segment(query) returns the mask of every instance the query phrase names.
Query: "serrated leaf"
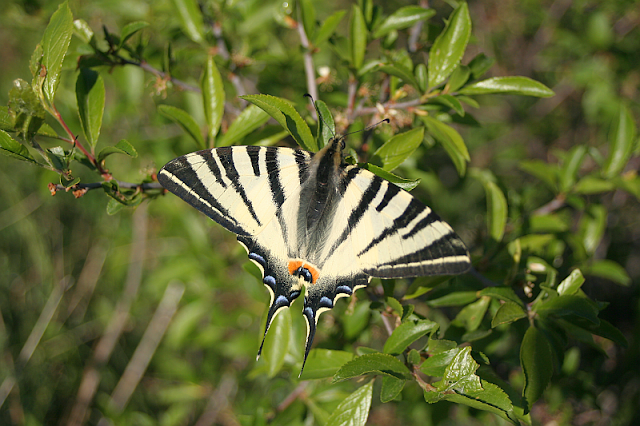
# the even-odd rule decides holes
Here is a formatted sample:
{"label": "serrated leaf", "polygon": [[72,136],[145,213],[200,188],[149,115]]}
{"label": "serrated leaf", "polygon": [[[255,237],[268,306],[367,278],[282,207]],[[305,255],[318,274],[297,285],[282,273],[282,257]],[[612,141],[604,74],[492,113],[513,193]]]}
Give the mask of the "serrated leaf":
{"label": "serrated leaf", "polygon": [[5,155],[19,160],[28,162],[35,165],[39,165],[31,155],[26,147],[17,141],[12,138],[9,134],[2,130],[0,130],[0,152]]}
{"label": "serrated leaf", "polygon": [[393,309],[398,316],[401,316],[403,312],[403,307],[401,303],[396,299],[392,297],[387,297],[386,300],[387,305]]}
{"label": "serrated leaf", "polygon": [[398,9],[384,20],[375,30],[372,37],[375,38],[381,38],[391,31],[408,28],[423,20],[428,19],[435,15],[435,10],[423,8],[419,6],[406,6]]}
{"label": "serrated leaf", "polygon": [[445,369],[458,354],[461,350],[461,348],[455,348],[434,354],[424,361],[420,368],[423,373],[429,376],[436,377],[443,377],[445,373]]}
{"label": "serrated leaf", "polygon": [[602,259],[593,262],[593,263],[583,268],[586,275],[590,275],[608,279],[618,284],[625,286],[629,286],[631,283],[631,279],[628,273],[621,265],[614,261],[606,259]]}
{"label": "serrated leaf", "polygon": [[268,121],[269,115],[262,109],[256,105],[251,104],[241,112],[239,116],[231,123],[226,133],[219,138],[216,144],[218,146],[229,146],[243,139],[243,138]]}
{"label": "serrated leaf", "polygon": [[377,166],[369,163],[364,164],[360,164],[359,166],[370,171],[380,177],[386,180],[407,191],[411,191],[419,185],[421,179],[407,179],[400,177]]}
{"label": "serrated leaf", "polygon": [[286,129],[301,147],[306,150],[313,152],[318,150],[316,142],[308,126],[295,109],[289,102],[281,98],[269,95],[258,94],[256,95],[247,95],[240,97],[260,107],[279,123],[282,127]]}
{"label": "serrated leaf", "polygon": [[67,1],[64,1],[52,16],[50,21],[45,30],[41,43],[43,51],[42,64],[46,69],[46,75],[43,86],[44,94],[51,103],[54,99],[56,90],[59,84],[62,65],[68,49],[73,30],[73,17]]}
{"label": "serrated leaf", "polygon": [[552,349],[549,341],[540,330],[534,327],[529,327],[523,339],[520,349],[520,361],[525,377],[525,385],[523,391],[527,406],[524,413],[529,411],[533,403],[539,399],[550,380],[554,369]]}
{"label": "serrated leaf", "polygon": [[202,92],[205,118],[208,126],[208,136],[209,144],[213,145],[221,124],[224,111],[225,95],[222,78],[218,70],[212,55],[208,55],[207,62],[201,80],[201,88]]}
{"label": "serrated leaf", "polygon": [[346,13],[346,10],[340,10],[327,17],[318,30],[316,34],[315,40],[313,42],[316,46],[328,40],[335,31],[338,26]]}
{"label": "serrated leaf", "polygon": [[202,14],[199,8],[196,0],[171,0],[176,10],[183,31],[191,40],[197,43],[201,43],[204,41],[203,28],[203,23]]}
{"label": "serrated leaf", "polygon": [[396,358],[388,354],[374,353],[366,354],[356,358],[342,366],[334,376],[332,382],[335,383],[365,374],[380,374],[387,375],[401,379],[409,380],[411,376],[410,372],[404,364]]}
{"label": "serrated leaf", "polygon": [[618,117],[611,130],[609,137],[609,153],[603,167],[602,172],[604,177],[611,178],[620,174],[625,167],[633,151],[636,140],[636,127],[635,122],[630,110],[626,105],[622,105]]}
{"label": "serrated leaf", "polygon": [[360,69],[363,63],[366,50],[368,32],[364,18],[362,14],[362,10],[357,5],[353,5],[349,25],[349,41],[351,64],[356,70]]}
{"label": "serrated leaf", "polygon": [[574,269],[567,278],[564,279],[558,286],[557,290],[560,295],[571,295],[576,293],[581,287],[585,280],[584,277],[579,269]]}
{"label": "serrated leaf", "polygon": [[149,26],[149,23],[142,21],[135,21],[137,22],[132,22],[124,26],[121,31],[120,36],[120,46],[124,45],[125,42],[139,31],[145,27]]}
{"label": "serrated leaf", "polygon": [[407,132],[393,136],[386,142],[373,154],[373,158],[377,160],[382,164],[382,168],[386,171],[391,171],[400,165],[405,159],[409,157],[422,142],[424,135],[424,127],[418,127]]}
{"label": "serrated leaf", "polygon": [[380,394],[380,399],[382,403],[385,403],[391,401],[397,397],[401,392],[407,380],[400,379],[390,376],[382,376],[382,384]]}
{"label": "serrated leaf", "polygon": [[395,355],[400,354],[410,345],[417,340],[429,333],[433,333],[438,329],[439,325],[437,322],[426,319],[425,320],[413,321],[407,321],[400,324],[393,332],[386,341],[384,345],[383,352],[389,354]]}
{"label": "serrated leaf", "polygon": [[305,367],[300,377],[301,380],[316,379],[322,379],[334,376],[341,366],[354,359],[355,355],[350,352],[317,348],[310,351]]}
{"label": "serrated leaf", "polygon": [[471,32],[471,20],[469,14],[468,7],[466,2],[461,2],[451,15],[443,31],[439,34],[430,50],[428,67],[429,85],[432,88],[444,82],[450,75],[459,63],[465,51]]}
{"label": "serrated leaf", "polygon": [[201,134],[199,127],[193,118],[185,111],[179,108],[163,104],[158,106],[158,111],[164,116],[170,119],[179,125],[196,143],[198,149],[205,149],[206,145],[204,139]]}
{"label": "serrated leaf", "polygon": [[292,329],[292,323],[290,309],[282,309],[273,320],[269,328],[269,331],[266,336],[262,352],[262,356],[266,362],[267,368],[267,373],[269,377],[274,377],[281,369],[284,363],[286,355],[288,351]]}
{"label": "serrated leaf", "polygon": [[326,426],[363,426],[366,424],[371,405],[373,386],[373,381],[371,381],[358,389],[338,405],[327,421]]}
{"label": "serrated leaf", "polygon": [[471,347],[468,346],[461,349],[454,357],[451,362],[446,368],[442,380],[434,384],[439,392],[443,392],[454,391],[462,393],[466,393],[479,390],[482,390],[480,379],[475,373],[479,366],[471,355]]}
{"label": "serrated leaf", "polygon": [[487,202],[487,226],[489,234],[494,241],[499,242],[502,240],[508,215],[508,205],[505,197],[502,191],[494,182],[487,181],[482,183],[484,185]]}
{"label": "serrated leaf", "polygon": [[550,97],[556,95],[553,91],[543,84],[527,77],[517,76],[512,76],[508,77],[497,77],[491,78],[474,83],[468,85],[459,90],[460,94],[472,95],[498,93],[505,94],[512,94],[539,97]]}
{"label": "serrated leaf", "polygon": [[513,411],[513,405],[507,394],[498,386],[493,383],[481,380],[482,389],[467,392],[463,394],[445,394],[443,399],[457,404],[461,404],[469,406],[473,408],[494,413],[518,426],[521,424]]}
{"label": "serrated leaf", "polygon": [[500,307],[496,312],[492,320],[491,327],[494,328],[499,325],[503,324],[507,324],[528,316],[522,307],[518,304],[508,301],[503,304]]}
{"label": "serrated leaf", "polygon": [[103,80],[99,73],[91,69],[81,68],[76,83],[76,95],[79,115],[82,128],[85,136],[91,147],[95,147],[99,137],[102,123],[105,101],[105,89]]}
{"label": "serrated leaf", "polygon": [[420,117],[427,127],[430,134],[441,143],[443,147],[453,162],[458,172],[459,176],[464,176],[466,172],[466,163],[471,160],[466,146],[461,136],[456,130],[444,123],[430,116]]}
{"label": "serrated leaf", "polygon": [[335,137],[335,123],[331,112],[326,104],[320,100],[316,100],[314,103],[314,107],[318,116],[317,140],[318,147],[321,148],[328,144],[331,139]]}

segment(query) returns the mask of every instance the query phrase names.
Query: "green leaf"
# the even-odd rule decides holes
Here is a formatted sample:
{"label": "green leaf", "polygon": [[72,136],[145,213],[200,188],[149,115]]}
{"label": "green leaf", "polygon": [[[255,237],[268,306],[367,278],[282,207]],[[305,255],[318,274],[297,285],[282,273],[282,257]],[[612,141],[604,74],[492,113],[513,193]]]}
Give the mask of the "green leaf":
{"label": "green leaf", "polygon": [[379,167],[369,163],[359,165],[360,167],[368,170],[380,177],[386,180],[407,191],[411,191],[419,185],[421,179],[406,179],[398,176]]}
{"label": "green leaf", "polygon": [[440,95],[429,99],[429,103],[434,103],[446,106],[454,110],[458,115],[462,116],[466,115],[464,109],[461,103],[453,96],[444,94],[446,95]]}
{"label": "green leaf", "polygon": [[39,165],[31,155],[26,147],[17,141],[12,138],[9,134],[2,130],[0,130],[0,152],[5,155],[16,159],[28,162],[35,165]]}
{"label": "green leaf", "polygon": [[373,38],[381,38],[391,31],[408,28],[423,20],[429,19],[436,14],[435,10],[431,9],[426,9],[419,6],[405,6],[398,9],[384,20],[375,30],[373,33]]}
{"label": "green leaf", "polygon": [[426,65],[422,63],[420,63],[415,66],[414,71],[414,77],[418,84],[418,87],[421,93],[423,93],[427,90],[428,86],[428,73]]}
{"label": "green leaf", "polygon": [[417,340],[427,334],[435,332],[440,325],[434,321],[426,319],[425,320],[413,321],[406,321],[400,324],[393,332],[386,341],[384,345],[383,352],[389,354],[395,355],[400,354],[410,345]]}
{"label": "green leaf", "polygon": [[581,287],[585,280],[582,273],[579,269],[574,269],[567,278],[564,279],[559,285],[557,289],[559,295],[571,295],[576,293]]}
{"label": "green leaf", "polygon": [[380,394],[380,399],[382,403],[390,402],[398,396],[401,392],[407,380],[400,379],[390,376],[382,376],[382,384]]}
{"label": "green leaf", "polygon": [[328,144],[331,139],[335,137],[335,123],[331,112],[326,104],[320,100],[314,101],[314,107],[318,116],[318,120],[317,137],[316,137],[318,145],[321,148]]}
{"label": "green leaf", "polygon": [[[81,39],[85,44],[90,44],[94,35],[93,31],[87,22],[81,19],[77,19],[73,21],[74,33],[77,37]],[[32,72],[33,74],[33,69]]]}
{"label": "green leaf", "polygon": [[420,86],[418,82],[410,69],[406,68],[403,64],[399,63],[392,63],[388,64],[379,65],[377,69],[390,75],[396,76],[402,80],[406,83],[411,85],[416,89],[420,90]]}
{"label": "green leaf", "polygon": [[73,31],[73,17],[67,1],[61,4],[53,15],[43,35],[41,43],[43,51],[42,64],[46,69],[46,75],[43,86],[44,94],[50,102],[53,102],[60,79],[61,67],[67,52]]}
{"label": "green leaf", "polygon": [[26,141],[30,141],[43,124],[46,114],[38,96],[29,83],[21,79],[17,79],[13,81],[13,86],[9,93],[8,113],[12,122],[10,130],[15,130],[20,138]]}
{"label": "green leaf", "polygon": [[105,89],[103,80],[99,73],[91,69],[81,68],[76,83],[76,94],[78,109],[80,120],[84,134],[91,147],[95,147],[99,137],[102,123],[105,101]]}
{"label": "green leaf", "polygon": [[441,143],[443,147],[453,162],[460,176],[464,176],[466,172],[466,163],[471,160],[466,146],[460,134],[454,129],[441,121],[429,116],[420,117],[427,127],[430,134]]}
{"label": "green leaf", "polygon": [[256,95],[239,96],[261,108],[277,121],[283,128],[285,128],[302,148],[309,151],[314,152],[318,150],[316,142],[308,126],[295,109],[289,102],[281,98],[269,95],[258,94]]}
{"label": "green leaf", "polygon": [[205,117],[208,127],[208,139],[211,147],[213,144],[221,124],[224,111],[225,95],[223,83],[221,76],[216,66],[213,56],[209,54],[206,65],[201,81],[201,87],[203,99]]}
{"label": "green leaf", "polygon": [[218,146],[226,146],[231,145],[241,140],[246,136],[268,121],[269,115],[264,110],[257,106],[252,104],[245,108],[235,120],[230,125],[226,133],[219,138],[216,144]]}
{"label": "green leaf", "polygon": [[471,72],[468,66],[463,65],[459,64],[454,70],[449,79],[445,87],[447,93],[455,92],[467,82],[470,76]]}
{"label": "green leaf", "polygon": [[404,310],[402,304],[396,299],[392,297],[387,297],[386,300],[387,305],[393,309],[398,316],[402,316]]}
{"label": "green leaf", "polygon": [[520,361],[525,377],[525,384],[523,392],[527,405],[525,413],[529,411],[533,403],[539,399],[550,380],[554,369],[552,349],[549,341],[540,330],[534,327],[529,327],[524,336],[520,349]]}
{"label": "green leaf", "polygon": [[446,368],[442,380],[434,384],[439,392],[443,392],[454,391],[462,393],[466,393],[474,391],[482,390],[480,379],[475,373],[480,365],[475,361],[471,355],[471,346],[465,346],[455,355],[450,364]]}
{"label": "green leaf", "polygon": [[609,178],[615,177],[621,173],[625,167],[633,151],[636,140],[636,127],[635,122],[630,110],[626,105],[622,105],[617,120],[612,127],[609,138],[610,143],[609,154],[603,166],[602,172],[604,177]]}
{"label": "green leaf", "polygon": [[316,13],[314,5],[312,0],[299,0],[298,3],[300,9],[304,30],[308,39],[313,40],[315,39],[316,19]]}
{"label": "green leaf", "polygon": [[481,379],[481,385],[482,389],[474,390],[460,394],[445,394],[442,399],[458,404],[463,404],[479,410],[487,411],[498,415],[503,418],[508,420],[513,424],[518,426],[521,424],[518,420],[513,411],[513,405],[509,397],[500,387],[493,383]]}
{"label": "green leaf", "polygon": [[491,327],[494,328],[499,325],[511,323],[522,318],[527,317],[527,314],[522,307],[518,304],[508,301],[503,304],[500,307],[496,312],[492,320]]}
{"label": "green leaf", "polygon": [[424,361],[420,368],[423,373],[429,376],[436,377],[443,377],[445,373],[446,368],[459,353],[463,349],[454,347],[454,348],[432,355]]}
{"label": "green leaf", "polygon": [[149,23],[142,21],[135,21],[137,22],[132,22],[124,26],[121,31],[120,38],[120,46],[123,46],[125,42],[139,31],[145,27],[149,26]]}
{"label": "green leaf", "polygon": [[379,374],[388,375],[400,379],[409,380],[411,376],[410,372],[404,364],[396,358],[388,354],[372,353],[360,356],[343,365],[334,376],[332,382],[335,383],[365,374]]}
{"label": "green leaf", "polygon": [[479,292],[479,296],[487,296],[501,300],[505,301],[509,301],[517,304],[524,308],[524,304],[511,287],[487,287]]}
{"label": "green leaf", "polygon": [[339,10],[331,15],[327,18],[325,20],[317,31],[315,39],[313,42],[315,45],[319,45],[329,39],[333,34],[343,18],[346,13],[346,10]]}
{"label": "green leaf", "polygon": [[405,159],[409,157],[422,142],[424,135],[424,127],[418,127],[407,132],[393,136],[386,142],[374,153],[373,158],[380,162],[384,171],[391,171],[400,165]]}
{"label": "green leaf", "polygon": [[317,348],[310,351],[305,367],[300,377],[301,380],[316,379],[322,379],[334,376],[341,366],[352,360],[355,356],[353,353],[344,351],[324,349]]}
{"label": "green leaf", "polygon": [[479,327],[489,306],[490,298],[486,296],[466,306],[459,312],[454,321],[455,323],[463,326],[468,332],[475,331]]}
{"label": "green leaf", "polygon": [[580,179],[575,185],[572,190],[576,193],[581,194],[594,194],[612,191],[616,188],[616,184],[612,180],[607,180],[591,175],[587,175]]}
{"label": "green leaf", "polygon": [[11,131],[14,129],[13,121],[11,116],[9,113],[9,108],[6,106],[0,106],[0,130]]}
{"label": "green leaf", "polygon": [[578,227],[583,246],[588,253],[594,253],[601,241],[606,228],[607,216],[607,209],[603,206],[599,204],[591,204],[586,209],[580,220]]}
{"label": "green leaf", "polygon": [[371,381],[358,389],[338,405],[327,421],[326,426],[363,426],[366,424],[370,409],[372,397],[373,385],[373,381]]}
{"label": "green leaf", "polygon": [[366,50],[368,33],[365,21],[361,9],[357,5],[353,5],[349,25],[349,32],[351,64],[357,71],[362,66]]}
{"label": "green leaf", "polygon": [[557,165],[552,165],[540,160],[526,160],[520,162],[519,167],[522,170],[534,176],[543,182],[553,191],[557,191],[557,182],[559,173],[559,169]]}
{"label": "green leaf", "polygon": [[485,181],[483,184],[485,191],[487,202],[487,226],[489,234],[494,241],[499,242],[502,240],[506,224],[508,213],[508,207],[506,199],[501,189],[493,182],[489,181]]}
{"label": "green leaf", "polygon": [[479,78],[486,73],[490,67],[494,64],[495,60],[492,58],[487,57],[484,53],[480,53],[473,58],[469,63],[468,66],[471,72],[471,78],[475,80]]}
{"label": "green leaf", "polygon": [[460,94],[472,95],[498,93],[505,94],[512,94],[539,97],[549,97],[554,96],[554,92],[543,84],[527,77],[517,76],[511,76],[509,77],[495,77],[480,81],[466,86],[459,90]]}
{"label": "green leaf", "polygon": [[631,283],[631,278],[625,269],[615,261],[605,259],[598,260],[583,268],[585,275],[595,276],[607,279],[624,286],[629,286]]}
{"label": "green leaf", "polygon": [[197,43],[201,43],[204,42],[203,28],[203,22],[202,15],[196,0],[171,0],[176,10],[183,31],[191,40]]}
{"label": "green leaf", "polygon": [[477,291],[456,291],[435,299],[427,300],[427,304],[432,307],[458,306],[465,305],[474,301],[477,299]]}
{"label": "green leaf", "polygon": [[206,145],[201,133],[198,125],[192,117],[185,111],[176,107],[162,104],[158,106],[158,111],[164,116],[170,119],[179,125],[196,143],[198,149],[205,149]]}
{"label": "green leaf", "polygon": [[106,157],[113,154],[122,154],[127,155],[133,158],[136,158],[138,154],[134,147],[127,141],[123,139],[114,146],[108,146],[102,149],[99,153],[97,157],[97,162],[100,163],[105,160]]}
{"label": "green leaf", "polygon": [[433,88],[446,80],[450,75],[459,63],[465,51],[471,32],[471,22],[467,2],[461,2],[451,15],[443,31],[439,34],[430,50],[428,67],[429,87]]}
{"label": "green leaf", "polygon": [[562,167],[560,171],[559,179],[560,187],[561,192],[567,192],[572,188],[576,181],[577,175],[587,152],[587,147],[584,145],[578,145],[569,151],[564,159]]}
{"label": "green leaf", "polygon": [[599,323],[598,315],[599,311],[595,303],[584,297],[575,295],[562,295],[545,301],[534,306],[535,311],[542,316],[547,316],[552,315],[558,317],[570,315],[585,319],[595,324]]}
{"label": "green leaf", "polygon": [[270,326],[266,337],[264,343],[262,355],[267,365],[267,373],[270,378],[274,377],[281,369],[284,363],[288,350],[291,336],[292,324],[290,309],[282,309],[273,320]]}

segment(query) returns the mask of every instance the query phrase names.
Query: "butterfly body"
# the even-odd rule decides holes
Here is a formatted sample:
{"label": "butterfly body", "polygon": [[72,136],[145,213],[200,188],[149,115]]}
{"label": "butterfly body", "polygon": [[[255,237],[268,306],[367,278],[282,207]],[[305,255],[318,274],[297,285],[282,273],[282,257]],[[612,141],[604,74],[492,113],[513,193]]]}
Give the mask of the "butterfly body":
{"label": "butterfly body", "polygon": [[466,272],[471,264],[465,246],[449,226],[427,207],[405,191],[364,169],[343,162],[344,141],[337,137],[316,154],[297,149],[248,146],[225,147],[197,152],[172,160],[158,172],[158,180],[166,188],[238,236],[238,240],[246,249],[249,257],[261,270],[270,298],[265,335],[278,311],[288,307],[299,295],[304,295],[303,313],[308,326],[304,363],[311,347],[319,314],[334,307],[338,298],[351,296],[358,288],[366,287],[372,277],[393,278],[440,274],[454,274]]}

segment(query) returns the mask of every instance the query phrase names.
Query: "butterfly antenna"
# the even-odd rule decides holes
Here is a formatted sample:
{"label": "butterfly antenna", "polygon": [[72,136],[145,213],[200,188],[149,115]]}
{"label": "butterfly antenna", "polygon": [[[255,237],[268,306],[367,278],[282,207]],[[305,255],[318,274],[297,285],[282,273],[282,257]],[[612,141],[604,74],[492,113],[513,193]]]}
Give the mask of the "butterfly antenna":
{"label": "butterfly antenna", "polygon": [[342,137],[345,137],[352,134],[360,132],[364,132],[372,129],[383,123],[389,123],[391,119],[386,118],[385,119],[370,125],[362,129],[356,130],[342,135]]}

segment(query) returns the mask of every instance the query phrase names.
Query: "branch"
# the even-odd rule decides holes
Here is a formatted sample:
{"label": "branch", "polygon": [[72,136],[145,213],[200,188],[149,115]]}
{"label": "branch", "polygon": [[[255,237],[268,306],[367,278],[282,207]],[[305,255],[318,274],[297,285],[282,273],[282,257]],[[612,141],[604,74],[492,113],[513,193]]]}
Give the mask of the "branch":
{"label": "branch", "polygon": [[[318,99],[318,92],[315,74],[313,59],[310,44],[302,23],[297,21],[297,27],[300,38],[301,44],[304,49],[304,55],[303,53],[305,73],[307,82],[307,89],[313,100],[314,99]],[[315,120],[315,109],[312,113]]]}
{"label": "branch", "polygon": [[555,198],[548,203],[537,209],[532,212],[532,216],[536,216],[545,215],[549,214],[559,209],[564,206],[565,202],[565,194],[558,194]]}

